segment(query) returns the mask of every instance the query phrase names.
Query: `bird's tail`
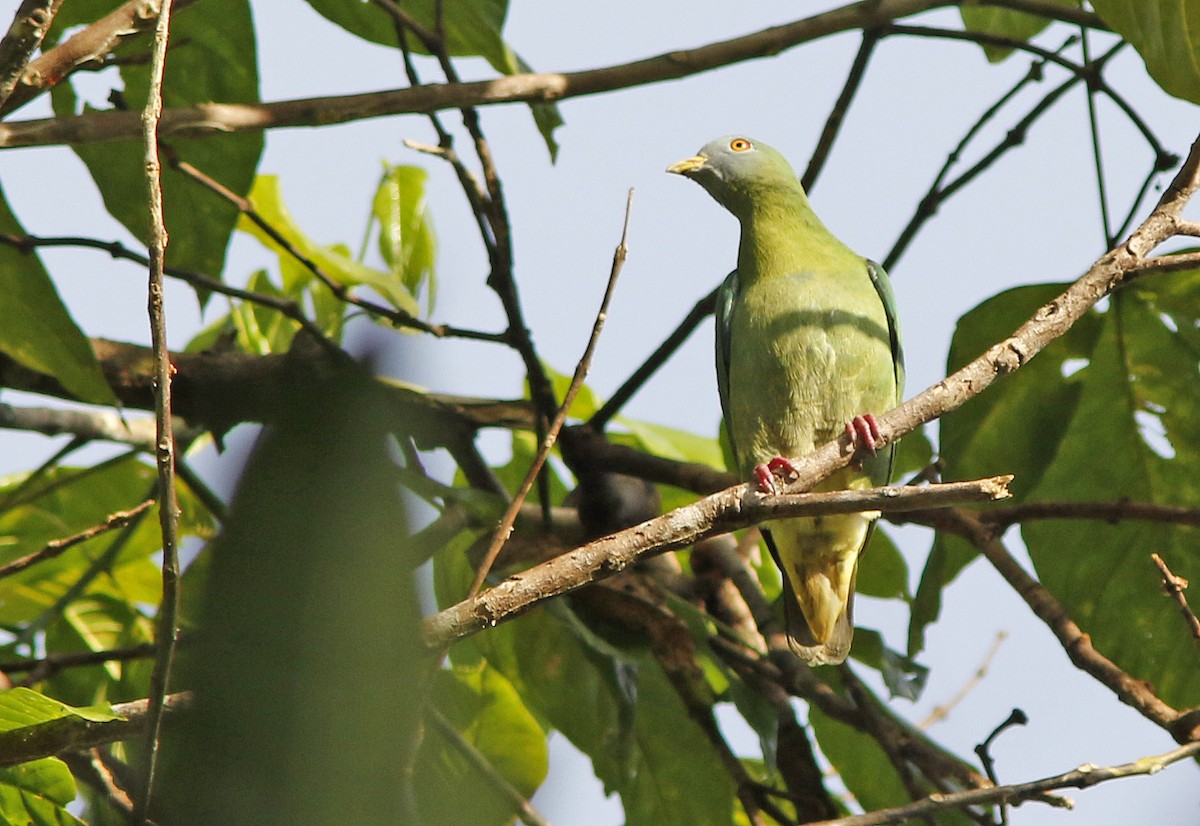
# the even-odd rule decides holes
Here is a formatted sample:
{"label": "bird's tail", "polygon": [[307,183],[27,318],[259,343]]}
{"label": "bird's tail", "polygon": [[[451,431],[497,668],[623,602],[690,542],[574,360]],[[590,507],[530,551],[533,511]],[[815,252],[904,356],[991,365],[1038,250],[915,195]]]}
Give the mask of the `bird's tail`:
{"label": "bird's tail", "polygon": [[[824,530],[813,531],[812,519],[790,520],[767,533],[768,544],[784,576],[789,643],[798,656],[810,665],[839,664],[847,658],[853,638],[853,601],[860,553],[869,538],[873,523],[854,514],[839,530],[829,532],[831,517],[822,520]],[[795,523],[808,523],[804,529]]]}

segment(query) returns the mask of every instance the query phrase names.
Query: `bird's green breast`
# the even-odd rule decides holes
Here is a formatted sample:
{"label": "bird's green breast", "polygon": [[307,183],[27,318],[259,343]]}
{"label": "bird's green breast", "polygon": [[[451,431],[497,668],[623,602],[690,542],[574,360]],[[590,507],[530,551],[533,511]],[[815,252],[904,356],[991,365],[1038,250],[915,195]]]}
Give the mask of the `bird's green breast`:
{"label": "bird's green breast", "polygon": [[852,417],[868,412],[880,414],[895,404],[897,394],[888,324],[883,305],[872,283],[864,259],[853,257],[848,268],[843,258],[833,270],[782,261],[792,272],[770,272],[770,263],[743,281],[730,318],[729,402],[728,423],[743,471],[748,474],[755,465],[778,455],[795,457],[839,435]]}

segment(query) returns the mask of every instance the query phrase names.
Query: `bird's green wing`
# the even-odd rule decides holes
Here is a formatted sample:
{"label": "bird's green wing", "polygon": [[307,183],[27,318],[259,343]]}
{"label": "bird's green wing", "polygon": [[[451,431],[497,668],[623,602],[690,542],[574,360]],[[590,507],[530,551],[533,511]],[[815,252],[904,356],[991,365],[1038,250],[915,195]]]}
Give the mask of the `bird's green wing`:
{"label": "bird's green wing", "polygon": [[734,270],[726,278],[717,292],[715,310],[715,341],[716,369],[719,397],[727,435],[735,458],[739,456],[736,446],[733,442],[733,436],[729,418],[730,414],[729,378],[731,353],[730,348],[730,331],[734,306],[739,288],[738,272]]}
{"label": "bird's green wing", "polygon": [[[896,402],[899,403],[903,398],[905,375],[904,357],[901,343],[896,303],[890,280],[882,266],[873,261],[867,260],[868,274],[883,306],[887,322],[896,388]],[[878,483],[885,484],[890,481],[895,451],[892,445],[888,450],[887,476],[882,480],[874,480]]]}

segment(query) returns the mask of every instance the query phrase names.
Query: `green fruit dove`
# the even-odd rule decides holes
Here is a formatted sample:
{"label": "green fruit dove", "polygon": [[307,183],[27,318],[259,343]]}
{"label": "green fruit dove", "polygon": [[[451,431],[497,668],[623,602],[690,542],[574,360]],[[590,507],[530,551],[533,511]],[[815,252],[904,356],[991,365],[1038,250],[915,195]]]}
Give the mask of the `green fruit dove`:
{"label": "green fruit dove", "polygon": [[[706,144],[697,155],[670,166],[668,171],[693,179],[739,220],[741,230],[737,264],[718,292],[716,315],[717,378],[725,424],[740,471],[766,493],[796,472],[787,457],[802,456],[845,432],[857,448],[856,461],[816,486],[815,490],[861,489],[889,482],[894,447],[877,450],[879,432],[875,417],[899,403],[904,375],[894,297],[884,269],[845,247],[817,218],[800,183],[786,159],[773,148],[743,136],[727,136]],[[767,544],[784,577],[789,640],[795,652],[810,664],[838,664],[847,657],[853,636],[852,603],[860,554],[870,538],[877,512],[774,520],[763,527]]]}

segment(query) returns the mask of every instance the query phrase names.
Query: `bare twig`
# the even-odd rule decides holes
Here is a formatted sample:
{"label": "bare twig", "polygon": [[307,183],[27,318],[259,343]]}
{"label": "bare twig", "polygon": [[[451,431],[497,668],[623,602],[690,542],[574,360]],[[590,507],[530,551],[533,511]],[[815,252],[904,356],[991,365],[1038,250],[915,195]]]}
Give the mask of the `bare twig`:
{"label": "bare twig", "polygon": [[1113,502],[1040,501],[1001,506],[978,514],[978,519],[1000,532],[1012,525],[1037,520],[1103,520],[1114,524],[1124,521],[1140,521],[1200,527],[1200,509],[1143,502],[1120,500]]}
{"label": "bare twig", "polygon": [[1187,744],[1167,753],[1144,758],[1118,766],[1102,767],[1086,764],[1072,771],[1038,780],[1017,784],[976,789],[950,794],[933,795],[911,804],[817,823],[812,826],[881,826],[885,824],[901,823],[915,817],[974,806],[998,802],[1007,802],[1014,805],[1037,797],[1047,791],[1068,788],[1084,789],[1102,782],[1120,778],[1154,774],[1174,763],[1200,754],[1200,741]]}
{"label": "bare twig", "polygon": [[534,605],[620,571],[643,556],[689,545],[695,541],[762,521],[802,515],[914,509],[972,501],[988,501],[1009,496],[1006,485],[1010,477],[997,477],[987,480],[920,487],[891,486],[886,488],[772,496],[759,493],[745,484],[709,496],[689,506],[587,544],[512,577],[473,598],[465,600],[425,620],[424,634],[428,646],[437,650],[458,639],[518,615]]}
{"label": "bare twig", "polygon": [[32,55],[41,44],[63,0],[24,0],[16,11],[12,24],[0,44],[0,112],[8,100],[26,68]]}
{"label": "bare twig", "polygon": [[[974,750],[979,759],[986,775],[993,784],[999,785],[995,770],[995,762],[990,750],[993,742],[1006,730],[1014,726],[1028,724],[1028,717],[1024,711],[1018,708],[1014,708],[1008,717],[1000,724],[980,743],[975,746]],[[1001,826],[1007,825],[1007,801],[1001,800],[1000,805],[1000,820]]]}
{"label": "bare twig", "polygon": [[574,400],[590,368],[592,358],[607,316],[607,310],[628,251],[627,240],[633,193],[632,188],[628,193],[621,239],[615,250],[606,289],[587,345],[574,373],[570,386],[551,424],[535,458],[520,488],[510,504],[498,527],[488,550],[479,566],[467,598],[473,598],[479,591],[497,555],[510,534],[517,515],[553,446]]}
{"label": "bare twig", "polygon": [[924,720],[918,724],[918,728],[923,730],[945,719],[954,708],[962,702],[985,677],[990,666],[1007,636],[1007,632],[1001,630],[997,635],[992,645],[977,669],[955,695],[945,702],[935,707]]}
{"label": "bare twig", "polygon": [[149,808],[154,789],[164,706],[175,652],[180,586],[180,568],[178,552],[179,507],[176,496],[175,455],[171,397],[172,366],[168,347],[164,298],[164,264],[168,240],[164,216],[158,129],[162,108],[162,89],[173,0],[160,0],[159,15],[155,27],[147,101],[142,115],[147,194],[150,218],[149,237],[149,312],[155,383],[155,415],[157,427],[157,460],[160,525],[162,540],[162,597],[158,610],[157,637],[158,649],[150,682],[146,747],[143,768],[144,783],[135,810],[143,822],[150,824]]}
{"label": "bare twig", "polygon": [[113,529],[123,527],[138,517],[155,503],[155,499],[148,499],[130,510],[117,512],[111,515],[103,522],[68,537],[51,541],[39,550],[0,566],[0,579],[16,574],[38,563],[57,557],[73,546],[82,543]]}
{"label": "bare twig", "polygon": [[[937,7],[953,5],[953,0],[865,0],[787,24],[689,50],[676,50],[630,63],[570,73],[522,74],[471,83],[430,84],[418,87],[365,94],[254,104],[209,103],[169,110],[164,114],[162,134],[200,137],[284,127],[329,125],[384,115],[425,112],[517,102],[547,102],[617,90],[689,76],[752,59],[770,57],[795,46],[844,31],[872,28]],[[0,148],[38,145],[91,143],[134,138],[138,132],[136,118],[122,112],[102,112],[61,119],[33,120],[0,126]],[[990,4],[1025,10],[1037,9],[1049,17],[1101,29],[1107,28],[1096,15],[1065,5],[1025,0],[994,0]]]}
{"label": "bare twig", "polygon": [[1151,554],[1152,560],[1161,573],[1163,590],[1176,604],[1195,642],[1200,646],[1200,621],[1189,605],[1184,591],[1189,585],[1187,580],[1174,574],[1158,554]]}
{"label": "bare twig", "polygon": [[802,187],[810,194],[821,171],[828,158],[847,112],[862,82],[868,64],[880,37],[878,29],[866,29],[863,33],[859,49],[849,71],[841,92],[827,118],[823,129],[807,167],[801,178]]}
{"label": "bare twig", "polygon": [[27,684],[45,679],[67,668],[90,666],[107,662],[122,662],[153,657],[156,652],[156,645],[151,642],[121,648],[96,651],[75,651],[50,654],[43,658],[0,662],[0,672],[7,674],[25,673],[29,675],[23,682]]}

